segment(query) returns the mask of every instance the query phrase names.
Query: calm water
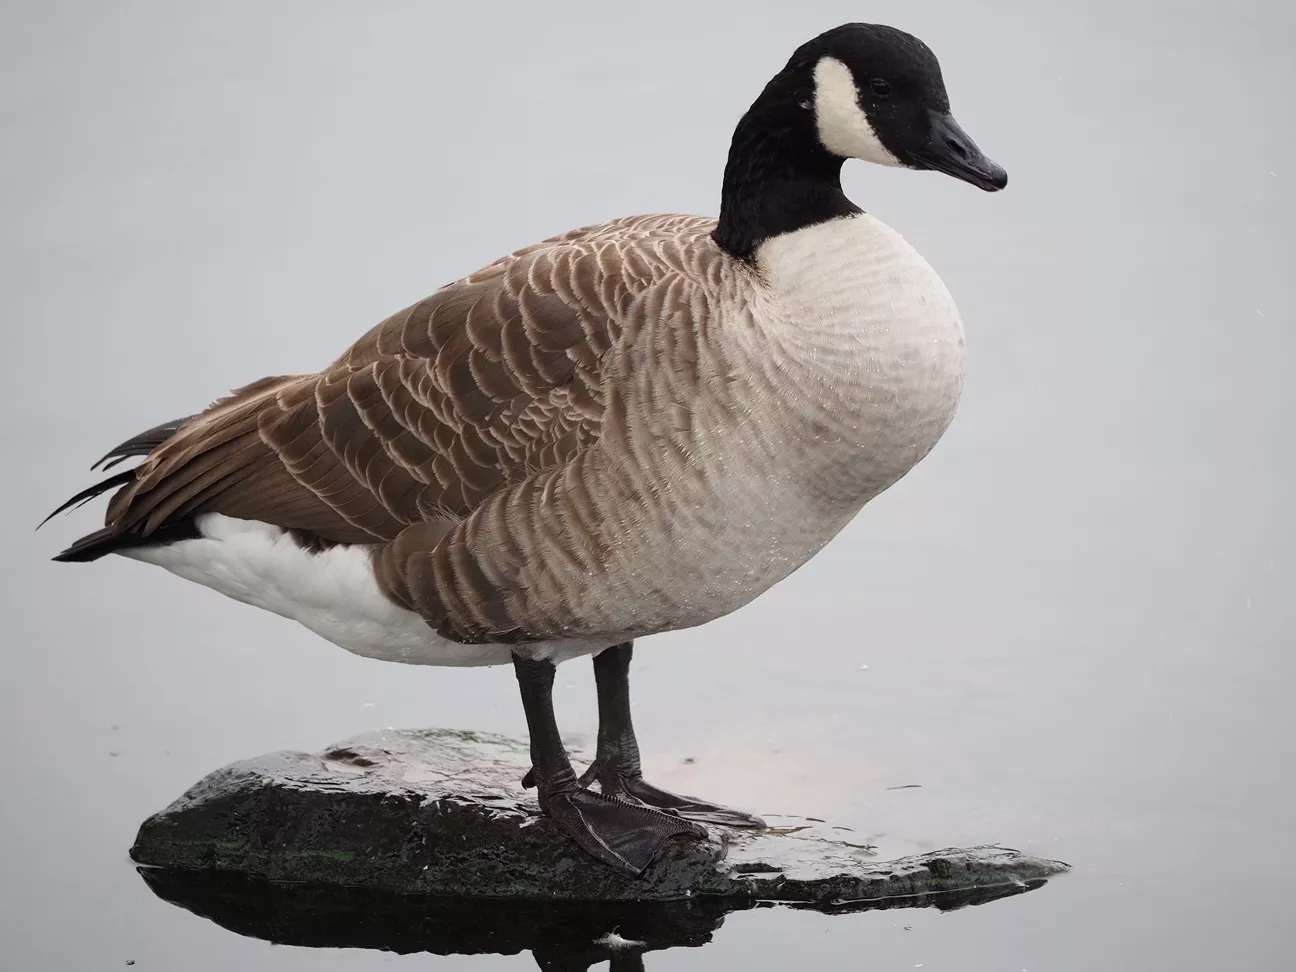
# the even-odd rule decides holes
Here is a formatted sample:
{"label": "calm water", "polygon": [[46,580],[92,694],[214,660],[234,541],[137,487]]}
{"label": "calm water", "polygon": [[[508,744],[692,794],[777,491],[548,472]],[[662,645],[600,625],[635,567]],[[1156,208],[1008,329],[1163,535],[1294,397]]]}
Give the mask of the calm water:
{"label": "calm water", "polygon": [[[1296,259],[1293,8],[1280,2],[942,3],[654,4],[625,13],[574,5],[507,4],[444,16],[418,4],[240,3],[7,3],[0,15],[3,245],[4,647],[0,660],[0,965],[17,970],[186,970],[534,969],[531,954],[450,955],[266,944],[160,900],[125,856],[139,822],[213,767],[275,748],[310,749],[373,727],[439,725],[522,732],[510,672],[416,670],[354,658],[295,627],[135,563],[57,566],[47,556],[92,525],[99,508],[32,534],[34,522],[87,481],[85,467],[115,441],[261,375],[320,367],[378,318],[509,249],[572,226],[639,210],[713,212],[731,123],[796,44],[830,25],[866,17],[914,30],[941,55],[958,117],[1012,176],[1008,192],[992,197],[940,177],[848,166],[846,188],[860,204],[902,231],[940,270],[965,314],[972,363],[964,407],[939,449],[799,574],[730,619],[642,644],[634,677],[642,739],[658,783],[765,811],[818,815],[874,836],[885,853],[994,841],[1072,862],[1075,871],[1031,892],[956,910],[909,909],[836,916],[769,910],[684,915],[679,946],[646,955],[647,969],[1088,970],[1286,970],[1293,964],[1296,856],[1289,836],[1296,748],[1291,445],[1296,437],[1290,273]],[[438,949],[435,929],[394,905],[259,899],[234,888],[235,918],[287,941]],[[559,672],[563,727],[591,732],[595,698],[587,663]],[[490,940],[516,949],[526,916],[476,912]],[[582,968],[577,957],[540,950],[551,968]]]}

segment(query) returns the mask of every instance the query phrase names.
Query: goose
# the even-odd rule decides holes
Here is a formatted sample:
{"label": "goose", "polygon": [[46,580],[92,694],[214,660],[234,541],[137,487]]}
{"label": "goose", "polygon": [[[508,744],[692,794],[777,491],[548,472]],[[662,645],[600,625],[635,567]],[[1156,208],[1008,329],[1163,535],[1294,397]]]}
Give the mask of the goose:
{"label": "goose", "polygon": [[[851,23],[827,31],[798,47],[737,123],[723,175],[718,216],[640,215],[576,229],[516,251],[379,322],[322,372],[261,378],[194,414],[144,431],[110,450],[93,468],[142,459],[73,496],[56,514],[112,490],[103,525],[53,558],[62,562],[90,562],[111,553],[145,562],[287,618],[351,652],[396,663],[446,666],[513,665],[524,710],[539,806],[587,855],[638,876],[672,839],[706,836],[705,824],[763,827],[755,815],[657,788],[644,779],[631,717],[628,674],[635,639],[707,623],[745,605],[808,561],[872,499],[902,477],[936,445],[953,418],[964,380],[965,333],[953,299],[933,269],[899,234],[848,200],[838,178],[846,158],[947,174],[989,192],[1008,180],[953,119],[938,59],[924,42],[891,26]],[[562,745],[551,698],[555,667],[579,656],[593,656],[599,716],[595,759],[578,777]]]}

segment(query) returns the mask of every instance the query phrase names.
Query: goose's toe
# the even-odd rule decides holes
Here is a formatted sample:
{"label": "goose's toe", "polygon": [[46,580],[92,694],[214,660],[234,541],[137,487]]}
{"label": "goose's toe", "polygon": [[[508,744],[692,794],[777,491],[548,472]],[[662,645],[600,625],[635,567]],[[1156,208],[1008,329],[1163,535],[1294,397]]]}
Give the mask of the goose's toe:
{"label": "goose's toe", "polygon": [[[755,815],[690,796],[677,794],[659,788],[637,776],[621,777],[611,784],[602,781],[599,786],[608,795],[656,809],[689,820],[729,827],[764,829],[768,826],[763,819]],[[598,775],[595,767],[585,774],[592,779]],[[603,779],[607,780],[609,774],[603,774]]]}
{"label": "goose's toe", "polygon": [[715,804],[690,796],[674,794],[654,786],[641,778],[626,784],[625,789],[627,794],[645,805],[673,813],[690,820],[730,827],[766,829],[767,825],[762,818],[744,811]]}
{"label": "goose's toe", "polygon": [[549,795],[542,801],[543,809],[581,848],[604,863],[638,877],[661,852],[669,840],[676,837],[706,838],[707,831],[698,824],[650,807],[620,800],[584,789],[575,790]]}

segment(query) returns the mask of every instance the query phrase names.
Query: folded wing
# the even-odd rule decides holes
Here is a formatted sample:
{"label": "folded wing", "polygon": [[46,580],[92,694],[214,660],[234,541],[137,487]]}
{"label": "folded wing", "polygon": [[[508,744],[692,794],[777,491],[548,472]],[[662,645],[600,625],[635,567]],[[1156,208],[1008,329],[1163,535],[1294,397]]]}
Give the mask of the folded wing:
{"label": "folded wing", "polygon": [[684,228],[702,236],[710,223],[685,217],[639,217],[580,230],[522,249],[381,322],[322,373],[267,378],[239,390],[183,424],[153,449],[109,503],[105,529],[95,535],[90,555],[167,536],[177,525],[205,512],[264,521],[332,543],[378,543],[393,539],[412,523],[459,521],[504,485],[567,462],[600,436],[604,401],[602,364],[639,297],[673,271],[656,244]]}

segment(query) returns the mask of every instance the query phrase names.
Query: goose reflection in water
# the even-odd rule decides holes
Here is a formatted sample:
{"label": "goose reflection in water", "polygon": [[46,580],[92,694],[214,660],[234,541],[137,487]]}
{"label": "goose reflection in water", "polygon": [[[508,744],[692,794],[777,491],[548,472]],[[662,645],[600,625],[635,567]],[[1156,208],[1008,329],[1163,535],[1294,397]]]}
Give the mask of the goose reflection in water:
{"label": "goose reflection in water", "polygon": [[[610,972],[633,972],[644,969],[646,952],[707,945],[729,912],[791,906],[741,899],[703,896],[679,901],[592,903],[453,898],[406,895],[357,889],[272,884],[222,872],[139,868],[140,874],[155,895],[237,934],[283,945],[322,948],[367,948],[402,954],[427,953],[440,955],[517,954],[528,950],[544,972],[584,972],[599,963],[609,963]],[[811,907],[829,915],[908,908],[931,908],[948,911],[1022,894],[1047,883],[1044,879],[1018,884]]]}

